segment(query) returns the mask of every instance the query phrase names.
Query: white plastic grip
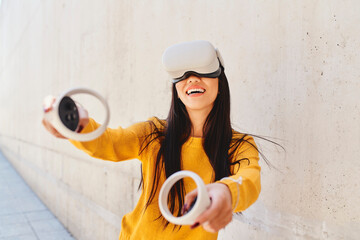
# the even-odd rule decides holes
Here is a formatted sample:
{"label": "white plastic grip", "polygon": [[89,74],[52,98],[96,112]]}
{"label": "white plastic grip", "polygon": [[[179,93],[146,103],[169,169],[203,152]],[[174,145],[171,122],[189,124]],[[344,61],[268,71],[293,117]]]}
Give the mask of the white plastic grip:
{"label": "white plastic grip", "polygon": [[[194,172],[183,170],[185,171],[180,171],[173,174],[164,182],[160,191],[159,198],[159,207],[161,212],[165,219],[174,224],[181,225],[193,225],[197,217],[202,213],[210,206],[211,202],[203,180]],[[176,182],[185,177],[189,177],[193,179],[196,183],[198,192],[197,199],[194,206],[189,212],[182,216],[178,217],[173,216],[168,207],[168,195],[172,187]]]}
{"label": "white plastic grip", "polygon": [[[106,129],[109,122],[110,114],[109,107],[107,101],[98,93],[90,89],[84,88],[73,88],[66,91],[58,97],[53,105],[53,109],[50,111],[44,114],[45,119],[47,119],[59,133],[68,138],[78,141],[83,142],[92,140],[100,136]],[[97,98],[101,102],[104,107],[106,111],[106,117],[104,123],[98,128],[94,131],[89,133],[80,134],[70,130],[63,124],[60,118],[59,113],[59,104],[64,96],[70,97],[76,94],[82,94],[81,93],[91,95]]]}

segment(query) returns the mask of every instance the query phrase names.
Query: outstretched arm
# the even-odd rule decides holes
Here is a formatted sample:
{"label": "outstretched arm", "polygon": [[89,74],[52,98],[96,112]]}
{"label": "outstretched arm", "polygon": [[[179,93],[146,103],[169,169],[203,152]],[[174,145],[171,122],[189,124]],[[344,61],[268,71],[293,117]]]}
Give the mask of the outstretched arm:
{"label": "outstretched arm", "polygon": [[[247,137],[243,143],[238,148],[234,156],[235,160],[246,159],[240,162],[240,166],[237,167],[234,175],[224,178],[214,183],[206,185],[211,201],[211,206],[197,218],[195,224],[190,228],[193,228],[202,225],[205,230],[211,232],[217,232],[231,222],[233,212],[239,212],[246,209],[257,200],[261,190],[260,177],[260,166],[258,165],[259,155],[254,141],[251,137]],[[194,190],[186,195],[184,211],[185,212],[191,204],[197,195],[197,190]]]}
{"label": "outstretched arm", "polygon": [[[86,142],[80,142],[73,140],[69,140],[72,144],[89,155],[93,157],[105,160],[116,161],[120,161],[132,159],[139,158],[139,154],[143,137],[146,133],[146,123],[138,123],[133,125],[128,128],[119,127],[115,129],[107,128],[105,132],[98,138],[94,140]],[[99,127],[100,125],[92,119],[90,117],[89,122],[85,128],[80,133],[85,133],[93,131]]]}

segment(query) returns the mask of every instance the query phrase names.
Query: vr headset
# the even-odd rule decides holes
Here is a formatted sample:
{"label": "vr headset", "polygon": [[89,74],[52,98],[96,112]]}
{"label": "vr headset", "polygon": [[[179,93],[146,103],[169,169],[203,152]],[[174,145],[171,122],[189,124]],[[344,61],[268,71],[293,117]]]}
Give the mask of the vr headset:
{"label": "vr headset", "polygon": [[200,41],[195,41],[185,42],[173,45],[166,49],[162,57],[162,61],[165,69],[171,77],[174,84],[187,78],[191,75],[202,77],[214,78],[218,77],[221,73],[221,69],[220,65],[224,67],[224,63],[219,51],[208,41],[198,40]]}

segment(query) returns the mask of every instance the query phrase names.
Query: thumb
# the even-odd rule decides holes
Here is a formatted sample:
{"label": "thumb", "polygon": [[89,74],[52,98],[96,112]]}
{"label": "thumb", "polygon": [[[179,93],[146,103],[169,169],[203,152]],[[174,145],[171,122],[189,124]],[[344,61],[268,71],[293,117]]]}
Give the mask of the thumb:
{"label": "thumb", "polygon": [[56,98],[54,96],[50,95],[49,95],[45,97],[43,101],[43,108],[45,113],[50,111],[52,108],[52,106],[56,100]]}
{"label": "thumb", "polygon": [[182,214],[183,214],[189,211],[192,207],[196,200],[198,192],[196,188],[195,190],[192,191],[187,194],[186,194],[184,202],[184,205],[182,210]]}

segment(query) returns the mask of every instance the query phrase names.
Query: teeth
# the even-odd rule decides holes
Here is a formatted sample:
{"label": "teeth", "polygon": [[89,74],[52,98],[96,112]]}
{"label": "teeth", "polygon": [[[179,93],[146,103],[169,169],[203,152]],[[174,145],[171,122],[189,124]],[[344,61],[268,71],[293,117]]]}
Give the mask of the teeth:
{"label": "teeth", "polygon": [[206,91],[203,89],[191,89],[187,91],[188,96],[189,95],[193,93],[203,93]]}

